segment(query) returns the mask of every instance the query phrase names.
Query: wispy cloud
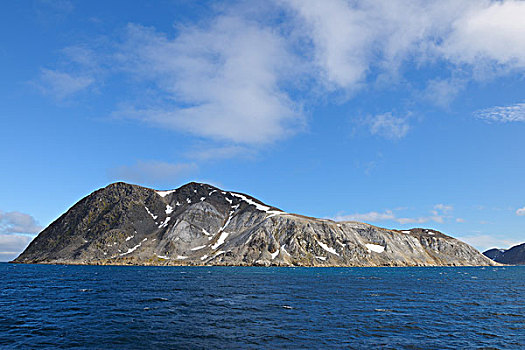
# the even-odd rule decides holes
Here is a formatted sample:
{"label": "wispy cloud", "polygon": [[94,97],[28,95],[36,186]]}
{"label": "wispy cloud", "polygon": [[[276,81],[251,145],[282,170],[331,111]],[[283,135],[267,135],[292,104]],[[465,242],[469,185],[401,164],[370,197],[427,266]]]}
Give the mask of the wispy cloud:
{"label": "wispy cloud", "polygon": [[516,215],[521,216],[525,216],[525,207],[521,208],[520,208],[516,210]]}
{"label": "wispy cloud", "polygon": [[428,82],[426,87],[421,96],[426,100],[435,105],[445,108],[449,107],[449,106],[460,92],[465,89],[467,83],[465,79],[456,78],[452,78],[446,79],[437,78],[429,81]]}
{"label": "wispy cloud", "polygon": [[408,116],[397,117],[390,113],[386,113],[367,117],[365,120],[365,124],[368,125],[371,134],[380,136],[389,139],[400,139],[406,136],[410,129],[410,126],[408,120]]}
{"label": "wispy cloud", "polygon": [[61,101],[75,94],[88,88],[94,84],[95,80],[93,76],[72,74],[64,72],[58,70],[42,69],[38,81],[36,85],[43,94],[51,96],[57,100]]}
{"label": "wispy cloud", "polygon": [[132,165],[124,165],[109,170],[108,175],[114,180],[129,181],[135,183],[154,185],[171,186],[179,182],[181,178],[194,174],[198,168],[196,164],[192,163],[170,163],[158,161],[138,161]]}
{"label": "wispy cloud", "polygon": [[525,122],[525,103],[517,103],[517,104],[506,106],[498,106],[485,109],[474,112],[474,116],[480,119],[484,120],[488,122],[498,122],[502,123],[515,122]]}

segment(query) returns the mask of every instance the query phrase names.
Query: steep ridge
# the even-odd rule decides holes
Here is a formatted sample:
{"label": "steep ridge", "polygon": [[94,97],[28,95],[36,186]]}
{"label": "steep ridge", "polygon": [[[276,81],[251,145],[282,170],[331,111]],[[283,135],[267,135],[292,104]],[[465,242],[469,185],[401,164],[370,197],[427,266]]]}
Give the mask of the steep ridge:
{"label": "steep ridge", "polygon": [[12,262],[19,263],[106,264],[171,265],[252,265],[275,266],[427,266],[496,265],[492,261],[467,244],[434,230],[416,228],[404,231],[390,230],[358,222],[338,222],[287,213],[277,208],[269,206],[246,194],[226,191],[206,184],[192,182],[175,190],[160,191],[119,182],[96,191],[81,200],[39,234],[21,255]]}

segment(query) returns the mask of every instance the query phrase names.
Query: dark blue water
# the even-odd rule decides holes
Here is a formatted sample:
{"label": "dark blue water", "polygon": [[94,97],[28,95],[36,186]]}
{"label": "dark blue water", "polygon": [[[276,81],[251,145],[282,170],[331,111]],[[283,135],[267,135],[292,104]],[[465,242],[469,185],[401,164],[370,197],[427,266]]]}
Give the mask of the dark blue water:
{"label": "dark blue water", "polygon": [[285,268],[60,266],[0,264],[0,348],[94,348],[98,349],[239,348],[366,348],[449,349],[482,348],[517,349],[525,347],[525,267],[483,268]]}

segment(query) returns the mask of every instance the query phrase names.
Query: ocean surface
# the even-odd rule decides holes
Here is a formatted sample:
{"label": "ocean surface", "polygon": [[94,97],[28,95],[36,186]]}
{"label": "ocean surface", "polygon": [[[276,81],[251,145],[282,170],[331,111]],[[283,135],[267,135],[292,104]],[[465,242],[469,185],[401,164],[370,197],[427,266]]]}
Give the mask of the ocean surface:
{"label": "ocean surface", "polygon": [[146,267],[18,265],[0,263],[0,349],[78,348],[83,349],[269,349],[383,348],[388,349],[525,349],[525,267],[347,268],[269,268],[247,267]]}

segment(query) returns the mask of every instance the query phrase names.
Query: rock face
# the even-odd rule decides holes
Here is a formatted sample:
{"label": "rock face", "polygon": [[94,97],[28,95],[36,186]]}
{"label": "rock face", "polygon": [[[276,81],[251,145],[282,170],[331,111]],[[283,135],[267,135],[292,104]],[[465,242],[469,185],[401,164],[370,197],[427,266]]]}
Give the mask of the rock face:
{"label": "rock face", "polygon": [[485,251],[483,254],[493,260],[499,263],[505,264],[518,265],[525,265],[525,243],[522,243],[511,248],[507,250],[501,249],[496,249],[496,248]]}
{"label": "rock face", "polygon": [[338,222],[286,213],[245,194],[224,191],[206,184],[190,183],[172,191],[158,191],[124,183],[114,183],[84,198],[39,234],[21,255],[12,262],[19,263],[104,264],[177,265],[248,265],[279,266],[379,266],[496,265],[469,245],[436,231],[418,228],[405,231],[390,230],[358,222]]}

